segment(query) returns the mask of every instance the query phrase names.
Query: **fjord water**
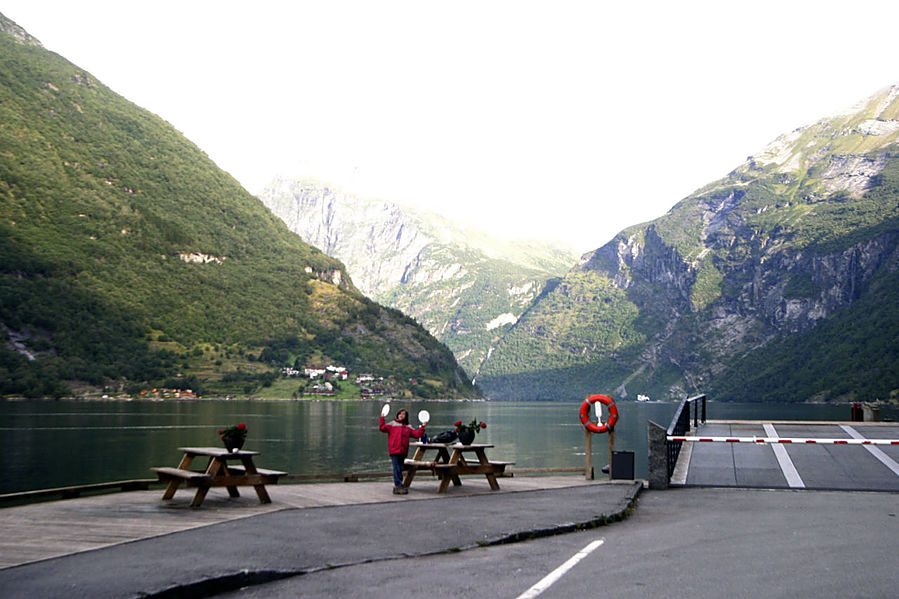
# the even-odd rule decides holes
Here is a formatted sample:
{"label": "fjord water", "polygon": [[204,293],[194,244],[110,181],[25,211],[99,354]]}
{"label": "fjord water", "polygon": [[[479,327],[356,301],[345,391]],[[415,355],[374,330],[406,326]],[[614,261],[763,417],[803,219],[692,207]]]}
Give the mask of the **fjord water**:
{"label": "fjord water", "polygon": [[[385,435],[378,430],[377,421],[383,403],[375,401],[74,401],[32,400],[24,401],[0,401],[0,493],[140,478],[152,478],[151,466],[175,466],[180,458],[179,446],[220,446],[217,430],[244,421],[249,431],[246,448],[262,452],[256,464],[297,474],[316,474],[389,471]],[[485,420],[487,426],[475,441],[496,445],[487,455],[494,459],[515,462],[517,468],[583,468],[585,461],[585,431],[578,418],[579,402],[484,402],[392,401],[391,418],[401,407],[409,410],[413,426],[418,424],[416,416],[421,409],[430,411],[429,435],[451,428],[455,421]],[[621,416],[615,431],[615,449],[635,452],[635,474],[639,479],[647,476],[647,419],[668,426],[678,404],[616,402]],[[791,404],[741,404],[709,402],[709,419],[849,420],[849,405]],[[608,435],[593,435],[593,463],[597,473],[608,460]]]}

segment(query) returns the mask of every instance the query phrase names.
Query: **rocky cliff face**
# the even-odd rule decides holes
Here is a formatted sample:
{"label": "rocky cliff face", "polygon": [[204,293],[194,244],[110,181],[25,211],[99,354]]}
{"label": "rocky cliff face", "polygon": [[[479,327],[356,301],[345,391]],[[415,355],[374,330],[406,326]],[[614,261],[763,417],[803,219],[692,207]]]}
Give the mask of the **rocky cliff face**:
{"label": "rocky cliff face", "polygon": [[383,201],[361,200],[332,187],[309,181],[278,178],[265,189],[260,197],[273,213],[283,220],[291,230],[298,234],[302,239],[333,257],[343,256],[350,260],[349,271],[355,285],[366,295],[373,297],[381,290],[403,280],[411,264],[415,263],[423,249],[437,240],[424,233],[418,221],[409,217],[396,205]]}
{"label": "rocky cliff face", "polygon": [[0,13],[0,32],[7,34],[20,43],[31,45],[43,48],[41,42],[36,38],[31,35],[24,29]]}
{"label": "rocky cliff face", "polygon": [[412,316],[452,350],[460,364],[471,374],[475,374],[490,348],[540,294],[550,278],[563,275],[577,259],[569,250],[540,243],[506,243],[491,238],[484,233],[463,228],[436,215],[402,207],[386,201],[362,199],[315,181],[278,178],[259,195],[267,207],[307,242],[344,262],[355,285],[369,297]]}
{"label": "rocky cliff face", "polygon": [[[508,395],[504,389],[524,389],[515,383],[516,375],[543,394],[558,392],[576,398],[590,392],[613,392],[623,399],[641,393],[673,398],[718,387],[738,396],[739,392],[720,382],[730,376],[749,376],[738,367],[739,360],[749,363],[771,345],[802,338],[812,345],[818,325],[849,314],[853,306],[899,265],[899,242],[896,175],[899,165],[896,141],[899,136],[899,87],[891,87],[845,112],[784,135],[728,175],[679,203],[663,217],[647,225],[625,230],[607,245],[583,256],[578,267],[529,313],[504,339],[483,369],[479,382],[489,395]],[[559,328],[558,321],[592,319],[597,325],[622,332],[614,336]],[[543,384],[513,366],[521,362],[544,364],[544,381],[563,373],[567,384]],[[803,398],[779,396],[773,390],[768,399],[787,400],[837,396],[810,384]],[[541,329],[548,331],[536,346],[531,341],[528,355],[521,356],[522,338],[537,338]],[[572,294],[571,282],[577,281],[581,298],[587,288],[595,300],[585,303]],[[885,393],[899,386],[899,380],[885,383]],[[540,303],[553,304],[555,311],[541,309]],[[899,325],[890,316],[888,326]]]}

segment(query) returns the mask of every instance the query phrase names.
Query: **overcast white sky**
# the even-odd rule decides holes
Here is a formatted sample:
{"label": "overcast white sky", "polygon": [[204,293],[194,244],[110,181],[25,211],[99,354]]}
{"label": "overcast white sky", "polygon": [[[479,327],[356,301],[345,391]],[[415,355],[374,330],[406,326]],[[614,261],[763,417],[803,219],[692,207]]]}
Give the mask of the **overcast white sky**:
{"label": "overcast white sky", "polygon": [[582,252],[599,247],[624,227],[658,217],[693,190],[723,176],[780,134],[842,109],[899,80],[895,40],[899,1],[616,2],[524,1],[345,1],[113,0],[0,0],[0,11],[55,51],[94,75],[117,92],[173,124],[251,192],[259,193],[276,174],[314,176],[364,196],[429,207],[506,237],[538,237],[563,241]]}

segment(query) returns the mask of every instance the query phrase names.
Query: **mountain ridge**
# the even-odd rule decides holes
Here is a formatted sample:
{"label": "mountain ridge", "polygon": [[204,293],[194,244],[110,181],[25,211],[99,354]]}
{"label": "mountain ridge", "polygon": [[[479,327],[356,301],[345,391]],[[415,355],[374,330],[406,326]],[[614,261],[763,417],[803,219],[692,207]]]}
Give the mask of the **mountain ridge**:
{"label": "mountain ridge", "polygon": [[434,213],[378,199],[365,199],[309,178],[277,178],[259,195],[260,199],[298,235],[327,254],[341,259],[362,291],[376,300],[412,316],[449,347],[467,372],[474,375],[496,340],[524,311],[552,279],[565,273],[575,261],[575,253],[559,244],[530,241],[514,242],[499,240],[479,230],[450,221]]}
{"label": "mountain ridge", "polygon": [[[513,398],[528,390],[574,398],[600,389],[626,399],[642,392],[667,399],[717,389],[725,399],[754,400],[744,388],[726,384],[730,378],[763,383],[735,363],[761,363],[751,357],[800,333],[812,344],[816,325],[852,315],[842,313],[888,277],[896,262],[897,194],[899,90],[893,85],[874,94],[851,111],[823,119],[779,137],[726,176],[699,189],[656,220],[624,229],[609,243],[582,256],[578,266],[516,324],[484,366],[478,382],[491,397]],[[789,396],[766,384],[765,401],[853,398],[865,392],[889,398],[899,386],[891,369],[875,383],[844,372],[856,388],[820,388],[808,373],[804,386],[796,383],[800,376],[785,365],[776,371],[793,393]],[[538,377],[526,364],[545,364]],[[845,352],[868,355],[864,347],[853,347]],[[830,360],[857,363],[835,353]],[[895,328],[892,316],[880,315]]]}

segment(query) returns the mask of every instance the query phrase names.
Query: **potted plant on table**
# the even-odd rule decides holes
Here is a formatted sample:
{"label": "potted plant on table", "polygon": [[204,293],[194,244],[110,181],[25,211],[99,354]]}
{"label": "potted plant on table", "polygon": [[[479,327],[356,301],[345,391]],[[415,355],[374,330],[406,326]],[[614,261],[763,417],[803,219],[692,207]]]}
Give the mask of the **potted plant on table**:
{"label": "potted plant on table", "polygon": [[476,434],[487,427],[486,423],[482,421],[479,422],[475,419],[468,424],[464,424],[460,421],[455,422],[455,429],[458,435],[458,441],[464,445],[470,445],[474,440]]}
{"label": "potted plant on table", "polygon": [[247,431],[245,423],[241,423],[234,426],[220,430],[218,432],[226,448],[229,452],[233,452],[242,448],[246,439]]}

